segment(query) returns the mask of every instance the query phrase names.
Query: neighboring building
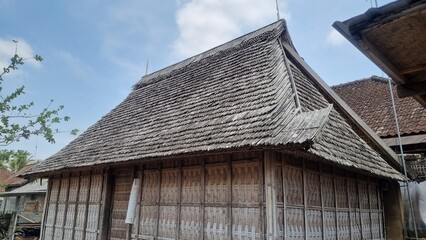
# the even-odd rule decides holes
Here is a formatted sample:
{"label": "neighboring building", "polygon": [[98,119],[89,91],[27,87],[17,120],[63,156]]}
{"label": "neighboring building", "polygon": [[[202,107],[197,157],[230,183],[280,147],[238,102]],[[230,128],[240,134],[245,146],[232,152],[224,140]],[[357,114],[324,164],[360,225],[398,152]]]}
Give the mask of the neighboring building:
{"label": "neighboring building", "polygon": [[402,215],[398,180],[403,180],[396,154],[384,144],[310,68],[295,51],[284,21],[280,21],[142,78],[123,102],[60,151],[24,174],[33,177],[49,177],[42,239],[230,239],[353,239],[402,238]]}
{"label": "neighboring building", "polygon": [[371,8],[365,13],[354,17],[343,22],[336,22],[332,25],[355,46],[385,72],[395,80],[397,84],[398,95],[402,98],[405,97],[413,97],[426,108],[426,30],[426,0],[400,0],[388,4],[378,8]]}
{"label": "neighboring building", "polygon": [[[400,152],[397,139],[397,133],[392,105],[391,96],[389,90],[388,79],[376,76],[359,80],[334,86],[332,88],[365,122],[374,131],[383,139],[385,143],[398,153]],[[398,98],[396,94],[396,85],[392,83],[392,87],[395,99],[397,113],[402,143],[405,154],[419,154],[423,156],[426,152],[426,109],[412,98]],[[426,176],[425,169],[417,169],[419,177],[425,179]]]}
{"label": "neighboring building", "polygon": [[0,193],[5,191],[13,189],[13,188],[21,186],[27,182],[27,180],[23,178],[16,177],[15,173],[12,172],[8,170],[2,169],[0,169]]}
{"label": "neighboring building", "polygon": [[0,170],[0,179],[5,178],[1,181],[5,190],[0,192],[0,197],[1,201],[0,206],[0,227],[2,232],[9,237],[13,236],[15,232],[20,232],[25,236],[30,236],[39,237],[42,216],[44,209],[44,203],[47,187],[47,178],[40,181],[33,181],[29,182],[28,179],[19,177],[20,174],[32,168],[38,162],[32,161],[15,173],[5,170]]}
{"label": "neighboring building", "polygon": [[[384,141],[389,146],[400,155],[400,151],[390,92],[389,89],[388,79],[375,76],[331,87]],[[417,172],[418,180],[426,180],[426,109],[412,98],[398,98],[396,94],[397,90],[397,86],[392,84],[393,91],[399,124],[402,145],[405,159],[408,165]],[[414,209],[418,232],[421,236],[426,237],[426,216],[422,213],[426,207],[425,202],[426,182],[418,184],[410,184],[412,191]],[[412,221],[407,215],[407,228],[412,236],[414,231]],[[410,213],[409,204],[406,204],[406,214]],[[408,197],[404,196],[407,202]],[[408,225],[409,221],[411,225]]]}
{"label": "neighboring building", "polygon": [[13,203],[4,205],[7,214],[10,214],[11,220],[8,229],[7,236],[13,236],[15,232],[19,232],[24,237],[39,237],[40,233],[40,229],[44,208],[45,197],[48,183],[47,178],[39,181],[37,180],[29,182],[22,186],[7,192],[0,193],[0,197],[4,199],[5,203]]}

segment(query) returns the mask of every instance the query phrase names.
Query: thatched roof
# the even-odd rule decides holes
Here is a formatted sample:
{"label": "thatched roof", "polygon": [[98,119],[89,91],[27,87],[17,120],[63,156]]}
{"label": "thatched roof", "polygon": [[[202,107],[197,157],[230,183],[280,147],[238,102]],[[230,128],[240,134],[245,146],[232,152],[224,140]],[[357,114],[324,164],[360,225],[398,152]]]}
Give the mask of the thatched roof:
{"label": "thatched roof", "polygon": [[[376,76],[371,77],[334,86],[332,88],[370,127],[382,138],[395,137],[397,136],[396,128],[393,113],[392,102],[389,90],[388,79]],[[408,136],[413,135],[426,134],[426,109],[412,98],[398,98],[396,94],[396,85],[392,83],[393,94],[394,94],[399,124],[400,132],[402,136]]]}
{"label": "thatched roof", "polygon": [[355,46],[391,77],[395,80],[398,85],[398,95],[401,97],[413,97],[426,108],[426,16],[426,0],[399,0],[377,8],[372,8],[363,14],[354,17],[342,22],[336,22],[332,25],[340,32]]}
{"label": "thatched roof", "polygon": [[[268,26],[186,60],[144,77],[137,83],[128,97],[114,109],[59,152],[31,170],[27,174],[47,175],[57,170],[122,163],[136,161],[141,162],[158,157],[169,157],[188,154],[201,154],[210,152],[250,148],[296,149],[344,166],[387,178],[402,179],[401,175],[385,161],[395,162],[389,150],[374,146],[378,152],[356,133],[358,125],[342,115],[339,103],[319,90],[317,81],[307,76],[297,60],[286,58],[284,48],[291,48],[294,56],[294,51],[284,21],[282,20]],[[300,108],[297,103],[296,94],[300,100]]]}

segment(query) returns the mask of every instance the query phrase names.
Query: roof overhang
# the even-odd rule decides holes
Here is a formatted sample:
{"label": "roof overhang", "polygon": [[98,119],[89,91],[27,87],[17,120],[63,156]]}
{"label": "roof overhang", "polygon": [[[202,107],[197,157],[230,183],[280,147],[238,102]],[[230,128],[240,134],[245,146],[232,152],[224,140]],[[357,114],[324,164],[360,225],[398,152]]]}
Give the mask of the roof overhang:
{"label": "roof overhang", "polygon": [[369,58],[398,84],[397,88],[399,97],[413,97],[426,108],[426,105],[426,11],[426,0],[400,0],[388,4],[378,8],[372,8],[362,14],[342,22],[336,21],[332,26],[337,30],[365,55]]}
{"label": "roof overhang", "polygon": [[[422,144],[425,143],[426,143],[426,134],[416,134],[418,135],[402,136],[401,139],[402,145]],[[397,146],[399,145],[399,141],[397,137],[393,137],[389,138],[383,138],[382,140],[389,146]]]}

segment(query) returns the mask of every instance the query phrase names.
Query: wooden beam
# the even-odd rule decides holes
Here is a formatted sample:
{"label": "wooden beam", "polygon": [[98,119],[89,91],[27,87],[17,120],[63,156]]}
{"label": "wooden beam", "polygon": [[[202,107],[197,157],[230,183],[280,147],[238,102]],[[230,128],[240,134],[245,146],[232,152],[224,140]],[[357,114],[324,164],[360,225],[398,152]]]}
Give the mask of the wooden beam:
{"label": "wooden beam", "polygon": [[47,192],[45,196],[45,200],[44,205],[42,218],[41,225],[40,239],[44,239],[44,235],[46,226],[45,226],[48,214],[48,209],[49,205],[48,203],[50,199],[51,195],[52,183],[52,177],[49,177],[48,180]]}
{"label": "wooden beam", "polygon": [[275,240],[277,236],[276,232],[276,218],[277,210],[276,193],[274,181],[274,174],[275,172],[273,168],[274,153],[270,151],[264,151],[264,163],[265,177],[266,211],[266,232],[267,240]]}
{"label": "wooden beam", "polygon": [[363,50],[363,51],[366,55],[368,57],[381,69],[397,82],[401,84],[403,84],[407,82],[406,78],[401,73],[395,65],[382,53],[378,50],[376,46],[371,43],[364,35],[362,35],[360,40],[358,40],[359,47],[360,46]]}
{"label": "wooden beam", "polygon": [[413,83],[409,83],[401,85],[398,85],[397,88],[398,97],[401,98],[410,97],[414,97],[414,96],[426,94],[426,80],[425,82]]}
{"label": "wooden beam", "polygon": [[101,234],[100,239],[102,240],[106,240],[108,239],[109,229],[111,228],[110,215],[111,211],[112,213],[112,207],[113,187],[114,183],[110,168],[105,171],[105,180],[103,184],[106,184],[105,194],[105,198],[103,201],[103,215],[101,227]]}
{"label": "wooden beam", "polygon": [[422,63],[424,64],[415,65],[415,66],[406,67],[400,70],[401,74],[408,74],[422,71],[426,70],[426,63]]}
{"label": "wooden beam", "polygon": [[90,200],[91,188],[93,173],[91,170],[89,174],[89,179],[87,195],[85,201],[85,209],[83,221],[84,221],[83,228],[83,235],[82,239],[85,239],[86,237],[87,230],[88,218],[89,202]]}

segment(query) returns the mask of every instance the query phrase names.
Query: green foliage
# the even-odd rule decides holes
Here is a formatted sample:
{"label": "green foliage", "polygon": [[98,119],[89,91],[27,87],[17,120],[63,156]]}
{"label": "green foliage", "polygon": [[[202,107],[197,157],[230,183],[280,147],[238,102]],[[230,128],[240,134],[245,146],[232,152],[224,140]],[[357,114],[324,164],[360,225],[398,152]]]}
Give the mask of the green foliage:
{"label": "green foliage", "polygon": [[[51,107],[53,100],[40,112],[36,114],[30,113],[35,102],[31,102],[22,104],[16,104],[16,100],[22,95],[25,94],[25,87],[22,86],[9,93],[4,93],[2,86],[6,75],[17,69],[24,64],[25,60],[33,59],[37,61],[43,61],[42,57],[38,55],[24,59],[17,54],[17,47],[14,55],[11,59],[9,66],[3,68],[3,72],[0,75],[0,146],[6,146],[14,142],[18,142],[22,139],[28,139],[32,136],[43,136],[49,143],[55,143],[54,135],[55,133],[64,132],[53,128],[54,124],[59,124],[63,121],[65,122],[70,120],[70,117],[60,115],[61,110],[65,107],[61,104],[59,107],[53,108]],[[78,131],[77,129],[74,129],[69,132],[75,136]],[[17,45],[17,40],[13,42]]]}
{"label": "green foliage", "polygon": [[17,172],[21,169],[31,161],[31,155],[28,151],[22,150],[15,151],[11,150],[0,150],[0,169],[8,170],[13,172]]}

